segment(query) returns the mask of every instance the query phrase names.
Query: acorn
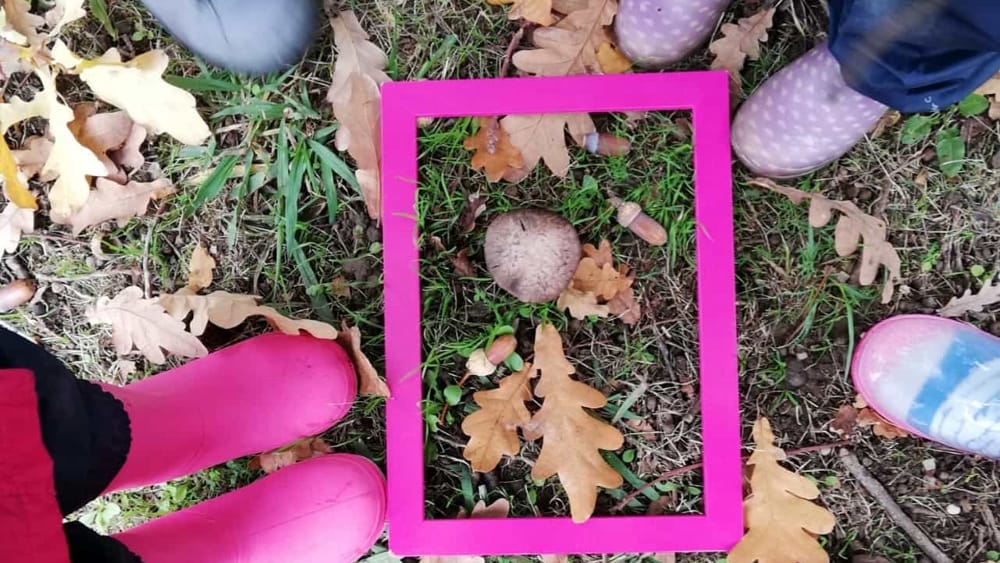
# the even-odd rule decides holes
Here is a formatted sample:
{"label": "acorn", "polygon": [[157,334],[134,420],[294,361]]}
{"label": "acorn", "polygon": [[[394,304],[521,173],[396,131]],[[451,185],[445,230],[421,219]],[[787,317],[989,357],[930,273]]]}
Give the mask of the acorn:
{"label": "acorn", "polygon": [[498,366],[514,353],[517,343],[516,338],[512,335],[507,334],[496,338],[486,352],[487,359],[494,365]]}
{"label": "acorn", "polygon": [[623,156],[629,153],[631,148],[631,143],[626,139],[612,134],[592,132],[584,136],[583,143],[585,149],[590,153],[605,156]]}
{"label": "acorn", "polygon": [[618,211],[617,216],[618,223],[628,229],[643,240],[654,246],[663,246],[667,241],[667,233],[664,227],[644,212],[638,203],[624,201],[612,196],[611,201]]}

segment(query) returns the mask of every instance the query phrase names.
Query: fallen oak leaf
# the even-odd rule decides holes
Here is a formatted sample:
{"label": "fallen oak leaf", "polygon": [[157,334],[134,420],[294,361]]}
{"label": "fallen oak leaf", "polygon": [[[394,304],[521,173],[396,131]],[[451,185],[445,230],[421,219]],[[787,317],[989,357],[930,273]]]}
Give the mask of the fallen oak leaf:
{"label": "fallen oak leaf", "polygon": [[87,310],[86,317],[91,324],[110,324],[112,328],[112,342],[118,354],[123,355],[136,349],[155,365],[165,363],[164,350],[188,359],[207,355],[208,351],[194,335],[186,331],[184,323],[170,316],[164,308],[155,300],[145,299],[143,289],[133,286],[125,289],[112,299],[102,296],[95,305]]}
{"label": "fallen oak leaf", "polygon": [[554,326],[546,323],[537,329],[534,351],[536,360],[532,368],[541,376],[534,394],[543,400],[541,408],[531,419],[532,432],[542,435],[541,451],[531,473],[533,480],[542,481],[556,474],[568,497],[572,520],[577,523],[588,521],[595,507],[598,487],[614,489],[622,485],[623,477],[606,463],[600,453],[601,450],[616,450],[624,444],[624,436],[616,429],[584,409],[601,409],[608,401],[600,391],[570,377],[576,371],[564,355],[561,336]]}
{"label": "fallen oak leaf", "polygon": [[835,524],[835,518],[828,510],[812,502],[819,497],[819,488],[809,480],[780,466],[778,462],[786,457],[784,451],[777,447],[768,419],[762,417],[755,422],[753,432],[755,450],[746,464],[754,469],[750,478],[750,493],[744,502],[744,514],[747,533],[729,553],[727,560],[731,563],[752,563],[756,561],[811,563],[828,563],[829,557],[817,540],[816,536],[831,533]]}
{"label": "fallen oak leaf", "polygon": [[993,98],[990,100],[989,117],[994,120],[1000,120],[1000,72],[998,72],[985,82],[985,83],[975,90],[975,93]]}
{"label": "fallen oak leaf", "polygon": [[248,468],[261,470],[265,473],[269,474],[302,461],[326,455],[333,451],[331,446],[320,437],[311,437],[302,439],[282,448],[269,452],[263,453],[250,460]]}
{"label": "fallen oak leaf", "polygon": [[497,182],[513,171],[518,171],[524,168],[525,164],[522,154],[511,142],[506,130],[501,127],[496,117],[479,117],[479,129],[477,133],[465,139],[463,145],[467,150],[475,151],[471,164],[474,170],[483,169],[487,179],[491,182]]}
{"label": "fallen oak leaf", "polygon": [[[8,41],[21,45],[30,45],[37,44],[41,41],[37,30],[46,23],[44,18],[30,12],[31,4],[28,0],[4,0],[0,15],[3,19],[3,28],[2,37]],[[13,30],[14,36],[8,32]]]}
{"label": "fallen oak leaf", "polygon": [[75,70],[98,98],[126,112],[131,119],[155,134],[163,132],[185,144],[200,145],[211,136],[211,131],[196,109],[197,101],[190,93],[166,82],[163,77],[170,60],[162,50],[154,50],[139,55],[125,63],[116,48],[110,49],[98,59],[88,60],[79,59],[59,40],[53,50],[53,57],[66,67]]}
{"label": "fallen oak leaf", "polygon": [[630,276],[626,278],[629,284],[616,294],[612,299],[607,302],[609,313],[623,322],[624,324],[632,326],[638,323],[642,316],[642,310],[635,298],[635,294],[632,285],[634,278]]}
{"label": "fallen oak leaf", "polygon": [[617,12],[617,0],[588,0],[584,6],[570,12],[554,26],[536,30],[533,35],[533,42],[536,48],[515,53],[512,58],[512,63],[522,71],[540,76],[564,76],[578,74],[598,74],[602,72],[597,52],[603,44],[607,43],[606,26],[611,25]]}
{"label": "fallen oak leaf", "polygon": [[612,248],[609,241],[607,239],[603,239],[599,244],[599,248],[589,243],[583,245],[582,249],[584,256],[593,259],[597,266],[602,267],[606,264],[613,264]]}
{"label": "fallen oak leaf", "polygon": [[810,225],[816,228],[826,226],[832,219],[834,209],[841,214],[835,229],[835,249],[840,257],[846,257],[856,252],[859,243],[863,242],[860,260],[860,271],[859,282],[863,285],[870,285],[874,282],[881,267],[885,268],[888,273],[888,278],[883,286],[882,303],[889,303],[894,293],[895,285],[901,278],[901,261],[896,250],[887,239],[887,228],[884,222],[860,210],[853,202],[831,200],[819,194],[807,192],[780,185],[769,179],[757,178],[749,183],[784,195],[797,204],[810,199],[809,220]]}
{"label": "fallen oak leaf", "polygon": [[132,170],[137,170],[143,167],[145,163],[145,158],[140,149],[149,134],[146,128],[133,122],[132,130],[121,147],[108,153],[110,160],[120,167],[126,167]]}
{"label": "fallen oak leaf", "polygon": [[738,85],[741,83],[741,71],[748,57],[752,60],[757,60],[760,55],[760,44],[768,40],[768,32],[773,24],[773,17],[777,8],[768,8],[750,16],[740,19],[737,24],[727,23],[721,26],[722,37],[712,42],[709,46],[709,50],[716,57],[711,64],[711,69],[724,69],[728,71],[733,82]]}
{"label": "fallen oak leaf", "polygon": [[631,69],[632,63],[625,55],[610,42],[605,42],[600,45],[597,54],[597,58],[601,71],[605,74],[617,74],[624,73]]}
{"label": "fallen oak leaf", "polygon": [[572,138],[579,146],[583,146],[585,137],[597,129],[588,113],[577,114],[534,114],[510,115],[503,118],[501,124],[513,145],[519,149],[524,163],[524,175],[519,177],[523,178],[543,160],[551,172],[562,179],[569,173],[570,159],[564,131],[568,129]]}
{"label": "fallen oak leaf", "polygon": [[952,297],[945,306],[937,310],[938,315],[951,318],[959,317],[967,313],[976,313],[983,312],[986,307],[1000,302],[1000,283],[994,284],[994,279],[991,277],[984,282],[982,287],[977,293],[973,294],[971,288],[966,290],[960,297]]}
{"label": "fallen oak leaf", "polygon": [[329,91],[326,98],[329,103],[335,104],[350,97],[350,78],[352,74],[361,74],[371,79],[378,85],[391,81],[385,70],[388,63],[388,57],[380,48],[369,40],[369,36],[352,11],[342,11],[331,19],[331,24],[334,34],[337,57]]}
{"label": "fallen oak leaf", "polygon": [[[44,167],[50,156],[53,143],[51,140],[43,136],[34,136],[27,139],[23,149],[13,150],[11,152],[18,168],[28,180],[40,175]],[[46,182],[54,180],[53,177],[42,176],[39,181]]]}
{"label": "fallen oak leaf", "polygon": [[359,378],[359,395],[368,396],[392,397],[390,391],[386,383],[378,373],[367,356],[361,351],[361,336],[360,329],[356,326],[349,326],[346,321],[342,321],[341,329],[336,340],[345,350],[352,359]]}
{"label": "fallen oak leaf", "polygon": [[595,260],[589,257],[583,257],[580,262],[570,284],[576,290],[593,294],[600,300],[607,301],[613,298],[621,291],[631,285],[631,281],[626,277],[622,277],[619,271],[610,264],[606,263],[602,266],[598,266]]}
{"label": "fallen oak leaf", "polygon": [[557,308],[560,310],[568,310],[572,317],[578,319],[583,320],[590,316],[596,316],[604,318],[610,315],[610,309],[608,305],[598,303],[597,297],[592,293],[581,291],[570,286],[560,295],[557,301]]}
{"label": "fallen oak leaf", "polygon": [[121,111],[98,114],[96,104],[84,103],[74,108],[74,120],[67,125],[81,145],[91,150],[104,165],[107,171],[106,177],[120,184],[127,183],[127,177],[109,156],[109,152],[121,149],[133,131],[134,123],[126,113]]}
{"label": "fallen oak leaf", "polygon": [[492,471],[504,456],[515,456],[520,450],[520,443],[516,430],[531,421],[531,415],[526,406],[526,402],[532,399],[530,381],[535,374],[530,364],[525,364],[523,369],[500,380],[497,388],[474,393],[473,400],[481,408],[466,417],[462,422],[461,429],[470,439],[463,451],[463,457],[470,462],[473,471],[482,472]]}
{"label": "fallen oak leaf", "polygon": [[196,292],[211,286],[213,279],[213,271],[217,263],[208,251],[200,242],[195,248],[192,254],[189,264],[189,273],[186,287],[192,291]]}
{"label": "fallen oak leaf", "polygon": [[552,0],[487,0],[488,4],[493,5],[513,5],[508,15],[508,19],[513,20],[521,19],[544,26],[550,26],[556,21],[552,13]]}
{"label": "fallen oak leaf", "polygon": [[125,186],[103,178],[98,178],[95,185],[96,189],[88,192],[89,196],[77,211],[67,216],[54,212],[51,216],[54,223],[70,225],[74,235],[78,235],[88,227],[100,224],[107,221],[115,220],[120,227],[124,227],[131,218],[144,215],[151,201],[165,198],[175,193],[176,189],[170,181],[162,178],[149,183],[137,182],[130,182]]}
{"label": "fallen oak leaf", "polygon": [[36,198],[28,189],[25,183],[21,180],[17,162],[4,137],[0,134],[0,174],[3,178],[4,184],[4,191],[12,203],[21,208],[34,210],[38,208]]}

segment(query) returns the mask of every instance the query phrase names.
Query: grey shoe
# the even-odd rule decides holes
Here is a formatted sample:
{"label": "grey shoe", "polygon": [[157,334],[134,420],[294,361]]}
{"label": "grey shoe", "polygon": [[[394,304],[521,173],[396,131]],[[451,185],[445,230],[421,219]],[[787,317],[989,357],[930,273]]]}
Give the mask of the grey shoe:
{"label": "grey shoe", "polygon": [[294,63],[303,55],[319,28],[321,13],[319,0],[141,0],[148,9],[177,40],[210,63],[235,71],[251,74],[263,74],[280,70]]}

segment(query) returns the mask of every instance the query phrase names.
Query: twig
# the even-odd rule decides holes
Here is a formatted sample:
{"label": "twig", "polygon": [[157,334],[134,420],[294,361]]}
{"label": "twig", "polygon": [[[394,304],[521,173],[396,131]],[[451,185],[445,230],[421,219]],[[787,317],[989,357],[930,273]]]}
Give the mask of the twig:
{"label": "twig", "polygon": [[142,271],[144,287],[144,296],[147,300],[151,298],[151,279],[150,272],[148,267],[149,263],[149,247],[156,224],[155,220],[150,224],[144,239],[142,258]]}
{"label": "twig", "polygon": [[127,275],[135,278],[143,273],[137,269],[120,269],[118,270],[112,270],[100,271],[77,276],[61,277],[51,276],[39,274],[32,276],[39,281],[46,283],[71,283],[85,280],[122,275]]}
{"label": "twig", "polygon": [[992,531],[997,548],[1000,548],[1000,529],[990,507],[988,506],[981,506],[980,509],[984,519]]}
{"label": "twig", "polygon": [[943,552],[903,511],[879,481],[866,469],[855,455],[845,450],[840,453],[840,460],[843,465],[876,500],[882,505],[891,519],[913,540],[926,556],[936,563],[953,563],[952,559]]}
{"label": "twig", "polygon": [[[672,469],[663,473],[655,479],[640,487],[627,495],[609,511],[612,513],[621,512],[629,503],[640,495],[650,487],[673,478],[702,468],[704,464],[702,461],[701,462],[678,468]],[[823,450],[829,450],[837,447],[850,445],[854,442],[850,440],[842,440],[840,441],[788,450],[785,454],[787,458]],[[741,459],[745,462],[751,456],[745,456]]]}
{"label": "twig", "polygon": [[514,50],[520,43],[527,29],[533,25],[531,22],[523,21],[520,27],[513,36],[506,50],[499,76],[501,78],[505,78],[508,74]]}

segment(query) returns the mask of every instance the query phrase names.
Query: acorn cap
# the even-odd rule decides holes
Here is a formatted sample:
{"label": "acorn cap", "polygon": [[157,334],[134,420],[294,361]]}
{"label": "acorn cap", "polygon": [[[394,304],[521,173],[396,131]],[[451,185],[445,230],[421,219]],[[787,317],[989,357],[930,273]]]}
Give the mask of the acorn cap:
{"label": "acorn cap", "polygon": [[578,266],[581,255],[581,246],[577,232],[567,220],[556,214],[539,209],[530,208],[506,213],[493,220],[486,232],[485,253],[487,268],[498,285],[522,301],[530,303],[543,303],[557,298],[569,284]]}

